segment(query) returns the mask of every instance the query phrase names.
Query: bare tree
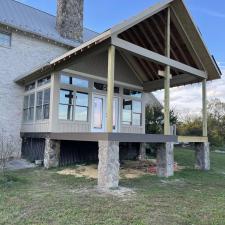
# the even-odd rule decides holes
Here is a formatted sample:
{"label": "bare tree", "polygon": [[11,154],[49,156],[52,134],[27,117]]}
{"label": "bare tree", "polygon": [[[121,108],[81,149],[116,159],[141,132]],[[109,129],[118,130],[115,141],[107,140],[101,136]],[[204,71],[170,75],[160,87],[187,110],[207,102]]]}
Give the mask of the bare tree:
{"label": "bare tree", "polygon": [[17,150],[19,142],[12,137],[13,136],[8,135],[2,130],[0,134],[0,171],[4,177],[5,174],[6,166],[8,162],[12,157],[16,157],[18,153]]}

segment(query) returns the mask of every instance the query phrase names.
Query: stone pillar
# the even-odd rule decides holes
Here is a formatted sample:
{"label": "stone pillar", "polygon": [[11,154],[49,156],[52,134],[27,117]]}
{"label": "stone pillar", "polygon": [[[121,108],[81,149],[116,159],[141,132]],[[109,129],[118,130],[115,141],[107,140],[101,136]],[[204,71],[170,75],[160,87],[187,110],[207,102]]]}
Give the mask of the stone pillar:
{"label": "stone pillar", "polygon": [[45,144],[44,161],[44,167],[47,169],[54,168],[59,166],[60,146],[60,141],[53,140],[48,138],[46,138],[45,140]]}
{"label": "stone pillar", "polygon": [[139,156],[140,157],[138,157],[140,161],[145,160],[146,160],[146,145],[147,147],[146,143],[140,143]]}
{"label": "stone pillar", "polygon": [[119,160],[119,142],[113,141],[99,141],[99,151],[98,156],[99,154],[98,174],[98,187],[103,189],[118,188],[119,182],[119,169],[120,165]]}
{"label": "stone pillar", "polygon": [[196,161],[195,168],[200,170],[204,170],[205,171],[210,170],[210,156],[209,143],[196,143],[195,146],[195,151]]}
{"label": "stone pillar", "polygon": [[160,145],[157,151],[157,175],[160,177],[169,177],[174,175],[174,144],[172,143],[166,143],[161,145]]}

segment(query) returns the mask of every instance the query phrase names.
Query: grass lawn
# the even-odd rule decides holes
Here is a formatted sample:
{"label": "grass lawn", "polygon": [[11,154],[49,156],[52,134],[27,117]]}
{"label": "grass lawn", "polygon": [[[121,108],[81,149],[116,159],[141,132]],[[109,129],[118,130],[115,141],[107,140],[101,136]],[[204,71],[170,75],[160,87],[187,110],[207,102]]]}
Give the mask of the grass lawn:
{"label": "grass lawn", "polygon": [[72,176],[65,176],[57,174],[56,170],[32,169],[15,172],[10,172],[11,181],[6,183],[0,179],[0,224],[9,224],[24,225],[28,224],[47,225],[55,224],[70,225],[74,224],[81,225],[129,225],[148,225],[146,224],[161,225],[186,225],[190,224],[215,225],[225,225],[225,155],[213,153],[211,154],[212,168],[211,172],[203,172],[194,170],[194,154],[191,150],[176,149],[175,159],[180,165],[184,165],[186,169],[176,173],[174,177],[169,179],[161,179],[155,176],[148,175],[134,180],[121,180],[120,185],[124,187],[133,189],[136,193],[126,198],[103,194],[98,194],[94,189],[96,185],[96,180],[85,179]]}

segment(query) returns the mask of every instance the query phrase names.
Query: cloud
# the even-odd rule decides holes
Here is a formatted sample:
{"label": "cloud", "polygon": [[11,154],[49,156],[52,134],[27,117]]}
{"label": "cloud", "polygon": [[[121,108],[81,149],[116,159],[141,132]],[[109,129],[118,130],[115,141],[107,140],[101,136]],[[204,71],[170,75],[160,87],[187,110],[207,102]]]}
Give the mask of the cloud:
{"label": "cloud", "polygon": [[205,14],[210,16],[220,18],[221,20],[221,18],[225,19],[225,13],[223,13],[216,11],[211,10],[203,8],[194,8],[194,10]]}
{"label": "cloud", "polygon": [[[182,118],[188,115],[201,115],[202,105],[202,101],[201,84],[193,84],[195,85],[190,85],[173,88],[171,88],[171,93],[170,98],[171,104],[171,108],[175,110],[179,115]],[[211,100],[217,98],[225,102],[225,69],[221,68],[222,70],[223,75],[220,80],[211,81],[207,83],[207,90],[208,100]],[[163,104],[164,96],[164,91],[158,91],[154,93],[154,94],[161,103]]]}

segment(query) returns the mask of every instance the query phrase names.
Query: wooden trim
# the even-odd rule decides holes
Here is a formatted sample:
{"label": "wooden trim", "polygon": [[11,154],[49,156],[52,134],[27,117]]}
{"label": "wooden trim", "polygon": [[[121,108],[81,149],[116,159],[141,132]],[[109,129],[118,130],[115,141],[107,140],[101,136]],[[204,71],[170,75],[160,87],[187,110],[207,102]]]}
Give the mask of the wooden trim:
{"label": "wooden trim", "polygon": [[112,44],[119,48],[120,49],[127,51],[133,54],[141,57],[145,59],[159,63],[163,65],[171,66],[172,68],[177,69],[183,72],[197,77],[206,79],[207,78],[207,74],[203,71],[192,67],[174,60],[167,57],[154,52],[144,48],[136,45],[129,42],[116,37],[112,38]]}
{"label": "wooden trim", "polygon": [[206,84],[206,80],[205,78],[202,82],[202,110],[203,126],[203,136],[208,136],[207,125],[207,97]]}
{"label": "wooden trim", "polygon": [[208,142],[208,137],[188,136],[178,136],[178,142],[180,143],[184,142],[185,143],[203,143]]}

